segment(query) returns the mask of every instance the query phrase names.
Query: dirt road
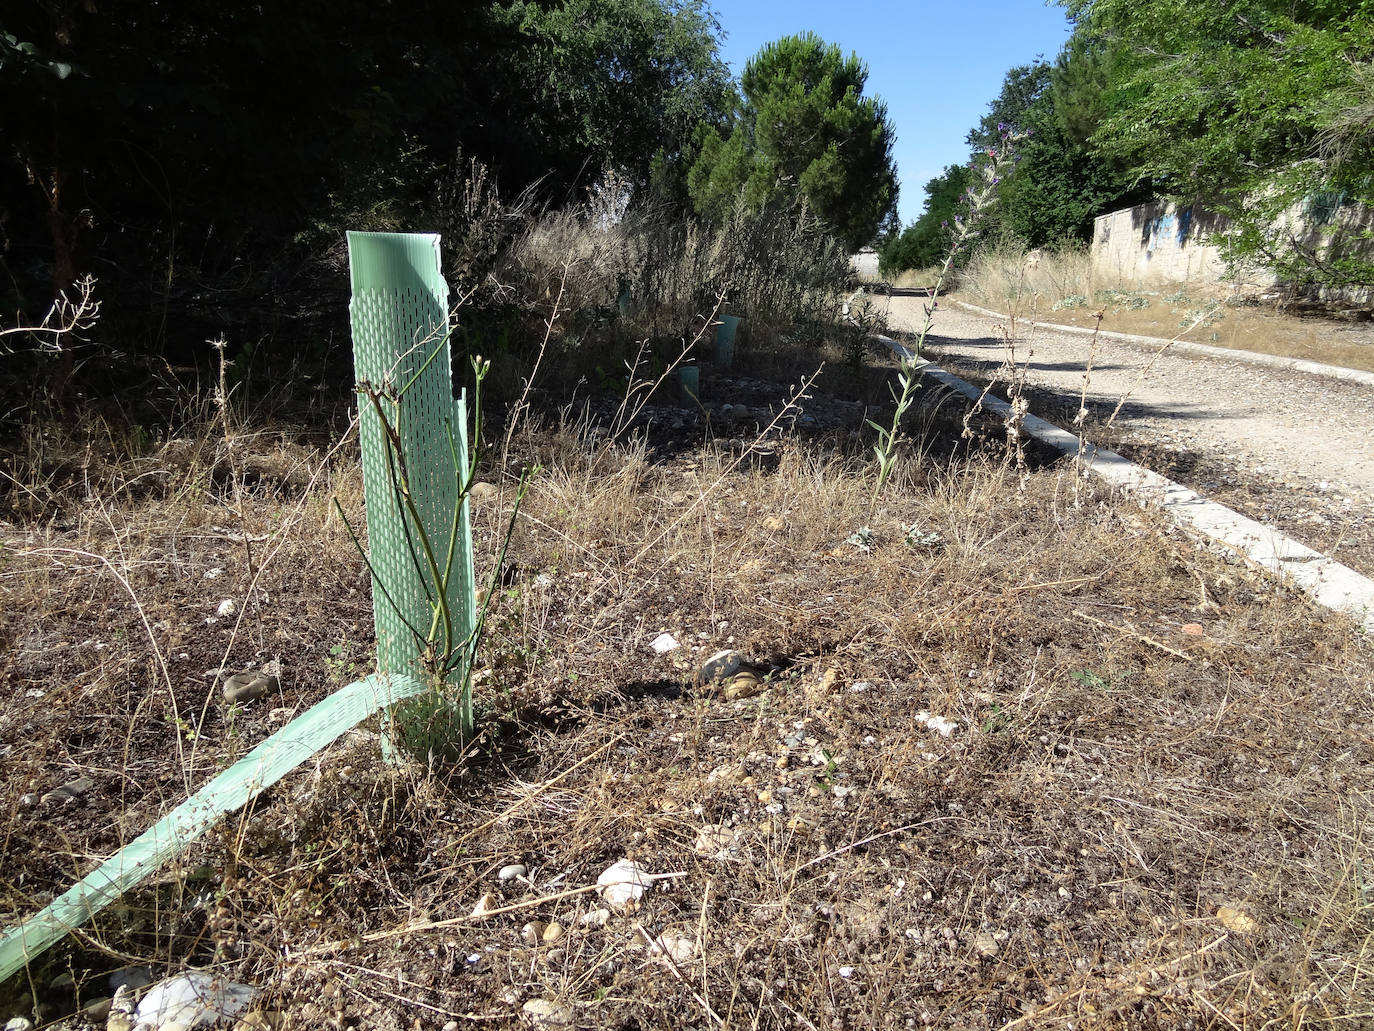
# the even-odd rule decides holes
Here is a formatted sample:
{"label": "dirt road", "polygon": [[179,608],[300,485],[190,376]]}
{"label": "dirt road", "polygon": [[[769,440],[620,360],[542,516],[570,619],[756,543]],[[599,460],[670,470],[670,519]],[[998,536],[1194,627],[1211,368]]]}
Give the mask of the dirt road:
{"label": "dirt road", "polygon": [[[1250,515],[1276,524],[1313,546],[1342,551],[1338,556],[1369,573],[1374,565],[1374,387],[1226,359],[1163,353],[1150,364],[1155,349],[1121,341],[1058,332],[1017,322],[1014,334],[1016,359],[1025,366],[1032,412],[1064,426],[1078,409],[1087,361],[1092,358],[1086,405],[1091,414],[1087,436]],[[925,356],[980,385],[1007,360],[1006,321],[979,315],[947,302],[940,306]],[[923,320],[921,298],[892,297],[888,321],[894,330],[918,330]],[[1124,394],[1128,398],[1110,429],[1103,425]]]}

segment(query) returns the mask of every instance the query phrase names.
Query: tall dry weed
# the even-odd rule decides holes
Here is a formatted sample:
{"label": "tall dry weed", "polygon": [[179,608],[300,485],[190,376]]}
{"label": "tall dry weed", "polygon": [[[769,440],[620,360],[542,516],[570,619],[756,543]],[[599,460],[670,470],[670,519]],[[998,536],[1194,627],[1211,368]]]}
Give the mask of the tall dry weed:
{"label": "tall dry weed", "polygon": [[573,311],[600,306],[605,314],[627,319],[635,332],[655,336],[681,335],[725,296],[731,309],[767,325],[786,325],[834,319],[838,310],[837,296],[852,276],[847,253],[804,206],[771,206],[755,213],[739,203],[722,226],[711,226],[685,217],[668,207],[650,204],[621,211],[594,197],[587,204],[548,213],[532,221],[513,249],[513,258],[532,295],[548,294],[569,268],[564,299]]}
{"label": "tall dry weed", "polygon": [[1061,246],[1031,249],[1021,239],[1004,238],[978,250],[971,258],[959,277],[959,288],[965,295],[978,302],[1002,310],[1008,305],[1035,302],[1045,311],[1055,303],[1071,297],[1093,298],[1099,290],[1120,289],[1125,285],[1119,277],[1103,275],[1094,271],[1089,250],[1083,246],[1067,244]]}

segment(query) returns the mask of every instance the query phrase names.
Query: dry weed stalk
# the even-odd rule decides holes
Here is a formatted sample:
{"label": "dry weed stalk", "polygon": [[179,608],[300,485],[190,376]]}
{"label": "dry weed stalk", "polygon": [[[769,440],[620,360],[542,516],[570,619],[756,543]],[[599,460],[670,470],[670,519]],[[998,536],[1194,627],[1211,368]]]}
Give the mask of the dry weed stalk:
{"label": "dry weed stalk", "polygon": [[503,467],[507,464],[512,439],[516,428],[522,421],[528,410],[528,399],[532,386],[544,360],[555,325],[567,311],[561,306],[573,263],[569,260],[563,263],[558,286],[549,314],[544,320],[545,330],[530,371],[524,378],[521,392],[518,399],[507,415],[507,430],[502,450]]}
{"label": "dry weed stalk", "polygon": [[671,358],[660,374],[656,378],[641,377],[640,373],[648,367],[646,356],[649,340],[641,341],[633,358],[626,363],[628,375],[626,387],[621,400],[612,418],[610,432],[607,439],[607,446],[620,439],[642,412],[655,392],[682,366],[692,352],[705,338],[707,330],[718,324],[716,318],[725,297],[724,290],[717,297],[708,317],[696,316],[697,330],[690,340],[685,339],[679,353]]}
{"label": "dry weed stalk", "polygon": [[978,224],[996,203],[1002,177],[1015,165],[1017,158],[1015,148],[1020,137],[1007,127],[999,125],[1002,149],[989,149],[986,153],[987,160],[975,169],[982,182],[978,188],[968,187],[964,199],[966,214],[956,216],[950,248],[934,285],[929,292],[929,301],[923,305],[924,319],[912,352],[900,356],[897,380],[900,390],[893,391],[894,412],[887,425],[869,419],[868,424],[879,436],[873,448],[878,467],[870,503],[870,509],[875,508],[879,494],[891,476],[902,431],[902,421],[914,402],[920,379],[918,372],[921,351],[934,322],[934,314],[942,288],[956,260],[965,248],[978,234]]}
{"label": "dry weed stalk", "polygon": [[1005,323],[996,327],[1003,340],[1003,362],[993,373],[973,404],[967,408],[963,417],[963,437],[971,440],[976,434],[972,424],[982,410],[982,403],[1001,377],[1006,386],[1008,411],[1003,421],[1008,453],[1021,476],[1021,482],[1024,487],[1029,470],[1026,462],[1023,423],[1029,411],[1029,403],[1025,395],[1030,364],[1034,356],[1034,348],[1029,348],[1023,361],[1019,358],[1016,350],[1017,330],[1017,314],[1014,306],[1009,312]]}
{"label": "dry weed stalk", "polygon": [[1126,403],[1160,357],[1191,330],[1204,323],[1222,307],[1222,302],[1216,302],[1212,307],[1198,315],[1175,335],[1166,341],[1154,352],[1146,363],[1139,371],[1134,381],[1119,398],[1111,414],[1104,424],[1107,428],[1112,426]]}
{"label": "dry weed stalk", "polygon": [[[88,330],[96,323],[102,302],[94,300],[95,277],[88,275],[76,281],[76,298],[69,298],[66,290],[60,293],[41,322],[36,325],[21,325],[0,329],[0,341],[9,336],[24,335],[35,337],[38,351],[57,352],[63,350],[63,337]],[[0,354],[11,353],[0,349]]]}

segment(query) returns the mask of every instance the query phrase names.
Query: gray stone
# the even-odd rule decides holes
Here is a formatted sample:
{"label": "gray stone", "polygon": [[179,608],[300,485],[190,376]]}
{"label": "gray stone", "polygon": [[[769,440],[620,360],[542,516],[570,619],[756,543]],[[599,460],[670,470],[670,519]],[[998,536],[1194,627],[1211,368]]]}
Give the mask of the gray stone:
{"label": "gray stone", "polygon": [[82,776],[56,787],[42,795],[40,801],[45,804],[58,804],[75,800],[88,791],[94,786],[94,781],[87,777]]}
{"label": "gray stone", "polygon": [[202,970],[189,970],[153,985],[140,1001],[135,1012],[135,1027],[156,1031],[181,1031],[199,1026],[211,1026],[236,1019],[247,1011],[257,993],[257,989]]}
{"label": "gray stone", "polygon": [[262,673],[239,673],[226,678],[223,685],[223,692],[225,700],[230,703],[239,703],[258,699],[279,690],[280,685],[278,677]]}
{"label": "gray stone", "polygon": [[725,650],[716,653],[706,660],[698,671],[696,682],[698,687],[707,687],[723,683],[744,669],[746,664],[745,658],[739,651]]}
{"label": "gray stone", "polygon": [[564,1025],[571,1024],[574,1018],[572,1007],[565,1003],[557,1001],[541,999],[530,999],[523,1006],[524,1015],[537,1025],[545,1026]]}
{"label": "gray stone", "polygon": [[136,991],[152,983],[154,978],[152,969],[146,965],[121,967],[108,975],[108,983],[112,991],[117,993],[121,987],[126,987],[130,991]]}
{"label": "gray stone", "polygon": [[101,1023],[106,1021],[110,1015],[113,1001],[111,997],[105,996],[99,996],[86,1001],[83,1005],[80,1012],[83,1017],[95,1023]]}

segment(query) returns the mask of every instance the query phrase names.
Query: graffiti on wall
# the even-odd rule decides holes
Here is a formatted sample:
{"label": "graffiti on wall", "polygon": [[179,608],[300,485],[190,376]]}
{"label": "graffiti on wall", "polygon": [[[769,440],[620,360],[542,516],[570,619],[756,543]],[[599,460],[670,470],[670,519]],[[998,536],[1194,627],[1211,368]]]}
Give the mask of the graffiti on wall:
{"label": "graffiti on wall", "polygon": [[1204,210],[1191,206],[1180,209],[1170,204],[1155,201],[1096,218],[1093,245],[1093,263],[1099,273],[1141,283],[1186,280],[1200,277],[1215,280],[1224,272],[1224,266],[1217,247],[1209,242],[1208,234],[1216,229],[1220,220]]}
{"label": "graffiti on wall", "polygon": [[[1153,202],[1099,216],[1095,221],[1092,254],[1094,271],[1099,275],[1141,285],[1180,282],[1270,288],[1280,281],[1273,272],[1255,268],[1239,271],[1228,267],[1215,240],[1229,230],[1229,221],[1195,205],[1182,208],[1162,202]],[[1272,228],[1275,239],[1329,261],[1338,256],[1374,256],[1374,210],[1354,202],[1342,192],[1313,193],[1280,215]],[[1367,286],[1318,288],[1316,295],[1368,303],[1374,294]]]}

